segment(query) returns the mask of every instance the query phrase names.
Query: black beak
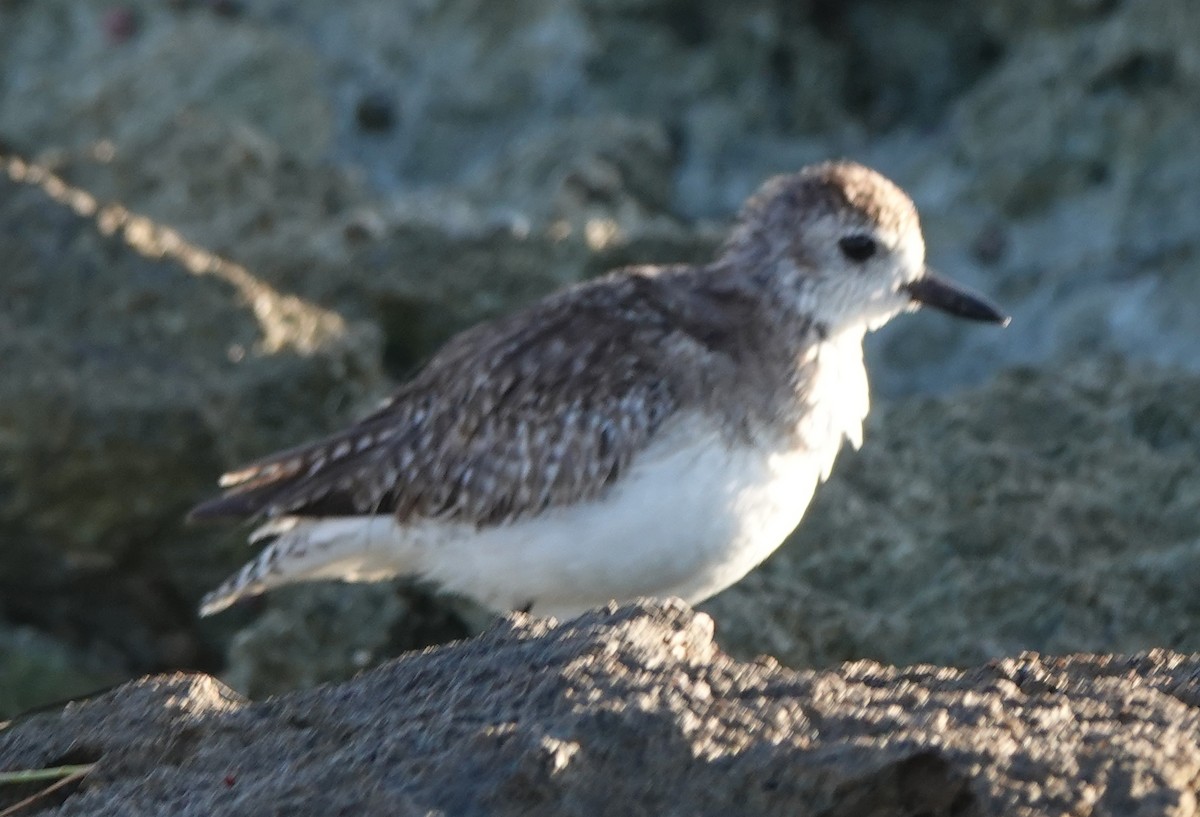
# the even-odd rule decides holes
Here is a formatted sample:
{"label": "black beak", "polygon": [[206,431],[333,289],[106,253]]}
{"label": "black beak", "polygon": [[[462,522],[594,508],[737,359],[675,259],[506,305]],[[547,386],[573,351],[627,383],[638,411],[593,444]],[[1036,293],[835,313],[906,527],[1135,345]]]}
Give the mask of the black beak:
{"label": "black beak", "polygon": [[978,321],[996,323],[1006,326],[1011,319],[997,307],[981,296],[939,276],[931,270],[926,269],[925,274],[919,279],[908,284],[905,288],[912,299],[921,304],[935,308],[955,316]]}

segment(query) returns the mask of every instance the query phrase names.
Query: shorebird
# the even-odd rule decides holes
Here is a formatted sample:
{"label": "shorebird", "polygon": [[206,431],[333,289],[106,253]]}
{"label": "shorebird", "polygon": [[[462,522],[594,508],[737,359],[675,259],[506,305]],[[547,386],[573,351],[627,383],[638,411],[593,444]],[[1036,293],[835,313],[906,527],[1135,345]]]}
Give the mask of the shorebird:
{"label": "shorebird", "polygon": [[849,162],[831,162],[768,180],[747,202],[714,261],[704,265],[631,266],[560,291],[516,313],[458,334],[374,413],[326,439],[266,457],[222,476],[223,494],[193,509],[191,519],[237,518],[258,521],[251,542],[269,541],[260,555],[201,601],[203,616],[280,585],[314,579],[371,580],[417,575],[496,610],[518,609],[562,618],[614,600],[673,595],[695,604],[736,582],[773,552],[798,525],[817,485],[826,479],[845,440],[858,448],[869,401],[862,349],[864,334],[922,304],[965,318],[1006,325],[1008,319],[993,304],[930,271],[916,208],[902,189],[872,169]]}

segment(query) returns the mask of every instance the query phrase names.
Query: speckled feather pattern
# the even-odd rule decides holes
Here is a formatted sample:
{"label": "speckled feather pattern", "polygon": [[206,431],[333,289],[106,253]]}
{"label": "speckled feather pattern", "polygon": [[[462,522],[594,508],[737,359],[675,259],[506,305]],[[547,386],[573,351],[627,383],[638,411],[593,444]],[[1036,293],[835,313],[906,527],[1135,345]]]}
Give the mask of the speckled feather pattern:
{"label": "speckled feather pattern", "polygon": [[[749,334],[762,334],[762,319],[721,268],[641,268],[625,270],[555,295],[529,309],[457,336],[380,409],[347,431],[319,443],[272,457],[227,475],[227,495],[197,509],[195,515],[336,515],[388,513],[401,522],[414,518],[436,518],[487,525],[509,522],[556,506],[599,496],[628,466],[635,454],[682,408],[707,407],[731,436],[761,433],[795,410],[794,340],[768,354]],[[680,277],[696,278],[690,287],[678,289]],[[792,331],[803,334],[811,329],[797,324]]]}
{"label": "speckled feather pattern", "polygon": [[[912,305],[905,287],[924,273],[924,246],[915,209],[906,195],[881,175],[853,163],[830,163],[768,181],[748,203],[712,264],[626,268],[555,294],[523,310],[458,335],[375,413],[337,435],[248,465],[222,477],[225,494],[194,509],[194,518],[258,518],[258,538],[273,538],[258,558],[203,600],[205,615],[282,583],[318,578],[368,580],[415,572],[496,609],[527,608],[567,615],[614,598],[672,593],[697,602],[736,581],[769,554],[798,523],[816,485],[827,476],[843,440],[858,444],[869,401],[861,353],[862,335]],[[847,237],[873,242],[870,258],[849,258],[840,243]]]}

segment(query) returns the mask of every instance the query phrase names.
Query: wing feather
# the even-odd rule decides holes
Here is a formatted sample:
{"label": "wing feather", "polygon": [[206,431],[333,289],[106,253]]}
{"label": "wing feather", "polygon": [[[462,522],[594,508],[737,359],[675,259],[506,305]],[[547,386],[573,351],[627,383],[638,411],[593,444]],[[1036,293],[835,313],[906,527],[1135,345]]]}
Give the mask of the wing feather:
{"label": "wing feather", "polygon": [[497,524],[550,507],[600,495],[679,408],[684,398],[679,361],[712,351],[714,340],[730,330],[729,318],[718,305],[672,301],[653,274],[631,269],[553,296],[523,312],[468,331],[451,340],[414,379],[400,388],[380,409],[352,427],[323,440],[269,456],[222,476],[223,494],[193,509],[193,519],[392,513],[401,521],[416,517],[455,519],[481,525]]}

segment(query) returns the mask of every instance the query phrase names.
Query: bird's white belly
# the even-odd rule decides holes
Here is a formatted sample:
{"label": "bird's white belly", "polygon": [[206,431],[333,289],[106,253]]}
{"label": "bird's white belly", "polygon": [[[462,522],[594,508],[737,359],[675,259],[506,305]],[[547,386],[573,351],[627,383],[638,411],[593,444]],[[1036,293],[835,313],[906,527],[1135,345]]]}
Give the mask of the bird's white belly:
{"label": "bird's white belly", "polygon": [[416,549],[411,553],[418,571],[452,591],[464,593],[495,609],[530,608],[541,615],[568,616],[615,599],[621,601],[642,596],[678,596],[695,603],[734,583],[774,551],[799,522],[817,484],[841,442],[840,436],[822,451],[772,450],[748,445],[732,446],[712,432],[698,435],[686,425],[648,449],[602,499],[549,510],[540,516],[480,530],[467,525],[426,522],[396,533]]}

